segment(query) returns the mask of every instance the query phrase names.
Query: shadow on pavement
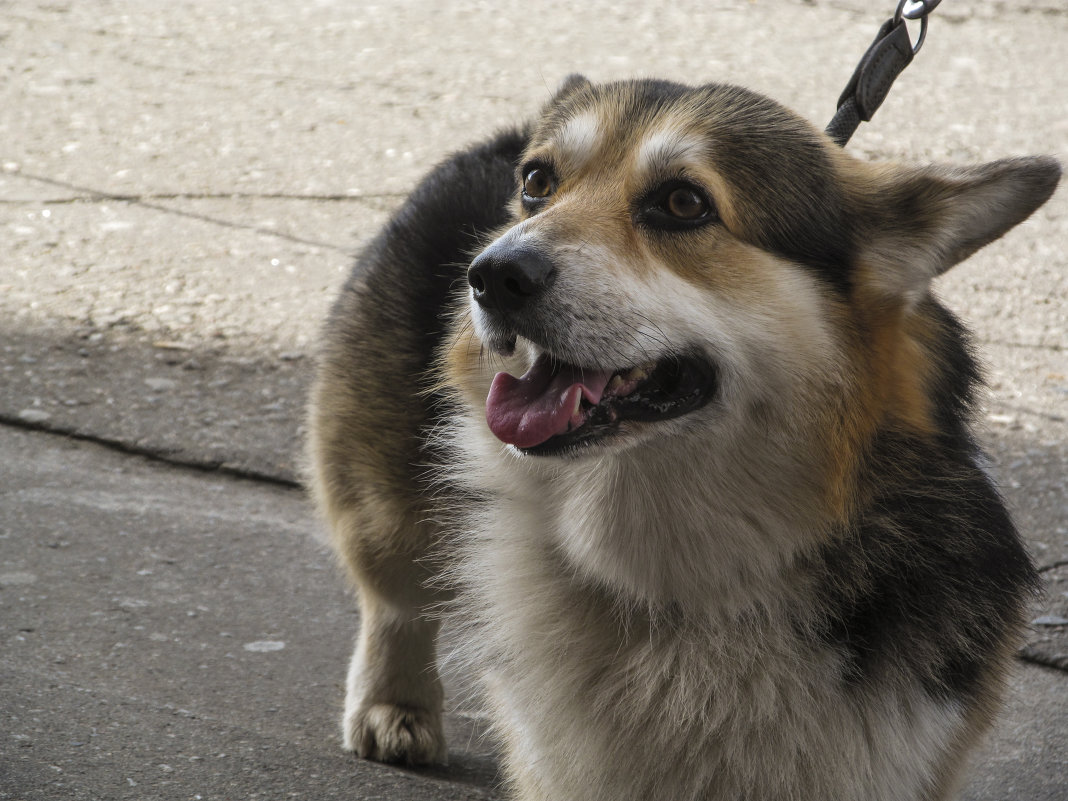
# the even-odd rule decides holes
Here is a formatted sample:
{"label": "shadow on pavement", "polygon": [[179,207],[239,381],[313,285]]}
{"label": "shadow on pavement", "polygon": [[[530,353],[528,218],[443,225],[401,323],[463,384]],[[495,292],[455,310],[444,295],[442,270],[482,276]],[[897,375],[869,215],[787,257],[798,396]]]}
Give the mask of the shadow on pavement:
{"label": "shadow on pavement", "polygon": [[120,325],[103,331],[87,326],[62,329],[13,329],[0,322],[0,421],[65,433],[139,453],[208,469],[223,468],[231,472],[296,486],[299,470],[300,432],[312,360],[304,353],[258,354],[218,345],[194,345],[144,334]]}

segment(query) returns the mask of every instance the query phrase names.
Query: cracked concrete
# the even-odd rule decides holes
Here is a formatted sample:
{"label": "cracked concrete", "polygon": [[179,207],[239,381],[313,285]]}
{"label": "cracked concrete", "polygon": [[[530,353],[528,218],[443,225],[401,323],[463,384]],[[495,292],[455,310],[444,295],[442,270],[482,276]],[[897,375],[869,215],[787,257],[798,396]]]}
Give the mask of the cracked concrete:
{"label": "cracked concrete", "polygon": [[[350,263],[422,173],[448,152],[533,113],[565,75],[576,70],[602,80],[648,74],[685,81],[728,80],[766,92],[821,124],[893,1],[877,8],[868,0],[720,0],[658,4],[596,0],[586,4],[399,0],[369,6],[340,3],[152,3],[147,0],[11,0],[0,15],[0,341],[0,675],[0,799],[256,797],[495,798],[492,762],[464,708],[451,717],[455,763],[446,773],[417,775],[349,760],[338,752],[334,719],[355,615],[316,537],[317,525],[297,491],[302,410],[319,324]],[[1068,195],[1063,189],[1034,218],[938,281],[938,292],[973,328],[990,380],[982,433],[1015,515],[1046,577],[1049,593],[1035,609],[1036,628],[1016,674],[1007,715],[978,760],[964,798],[1061,800],[1067,791],[1065,677],[1068,636],[1063,584],[1068,545]],[[872,123],[863,125],[848,147],[862,158],[967,162],[1025,153],[1068,155],[1068,88],[1061,77],[1068,16],[1062,0],[940,4],[924,47]],[[279,651],[245,650],[244,644],[286,642]]]}

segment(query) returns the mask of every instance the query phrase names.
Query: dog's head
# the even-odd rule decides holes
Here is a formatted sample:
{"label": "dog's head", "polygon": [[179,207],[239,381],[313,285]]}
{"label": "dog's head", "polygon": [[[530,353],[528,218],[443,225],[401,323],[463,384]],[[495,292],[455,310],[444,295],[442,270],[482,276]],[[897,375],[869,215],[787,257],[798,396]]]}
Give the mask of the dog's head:
{"label": "dog's head", "polygon": [[1061,172],[1052,158],[1016,159],[963,169],[877,167],[854,160],[812,126],[772,101],[738,87],[719,85],[691,88],[656,80],[596,86],[577,78],[568,81],[537,122],[517,173],[516,221],[473,260],[468,271],[470,312],[483,351],[501,355],[516,376],[502,370],[492,381],[485,404],[486,421],[497,438],[526,454],[566,456],[599,453],[703,428],[723,435],[756,425],[841,425],[844,405],[859,409],[849,427],[866,427],[892,415],[916,427],[932,426],[921,309],[931,279],[1023,220],[1050,196]]}

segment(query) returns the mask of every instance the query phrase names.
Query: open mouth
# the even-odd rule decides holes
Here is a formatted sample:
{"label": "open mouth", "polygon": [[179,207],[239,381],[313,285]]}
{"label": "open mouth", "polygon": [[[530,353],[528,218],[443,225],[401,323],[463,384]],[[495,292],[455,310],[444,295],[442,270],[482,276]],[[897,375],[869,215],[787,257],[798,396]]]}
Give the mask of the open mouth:
{"label": "open mouth", "polygon": [[486,418],[492,432],[502,441],[533,455],[557,454],[592,445],[614,435],[624,421],[657,422],[685,415],[703,406],[713,397],[716,384],[716,370],[707,360],[691,355],[672,356],[659,361],[614,371],[582,367],[560,362],[543,352],[523,376],[517,378],[503,371],[495,376],[486,402]]}

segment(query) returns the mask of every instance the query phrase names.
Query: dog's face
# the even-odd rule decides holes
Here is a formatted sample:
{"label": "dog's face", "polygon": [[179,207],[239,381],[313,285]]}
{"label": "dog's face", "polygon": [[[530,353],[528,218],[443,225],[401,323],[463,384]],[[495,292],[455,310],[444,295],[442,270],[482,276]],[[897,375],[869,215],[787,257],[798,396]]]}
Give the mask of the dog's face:
{"label": "dog's face", "polygon": [[[486,422],[499,440],[528,455],[563,456],[597,453],[694,431],[751,436],[753,424],[775,428],[842,425],[844,406],[851,408],[845,427],[862,428],[890,413],[921,427],[928,423],[923,323],[910,318],[930,279],[1027,216],[1052,191],[1059,170],[1051,160],[1005,162],[965,172],[882,170],[852,160],[813,127],[768,99],[728,85],[690,88],[662,82],[634,82],[597,87],[575,79],[546,108],[518,170],[517,222],[474,259],[468,272],[471,317],[483,350],[503,356],[520,378],[503,371],[493,379],[485,403]],[[476,404],[480,361],[453,365],[454,380],[469,387]]]}

